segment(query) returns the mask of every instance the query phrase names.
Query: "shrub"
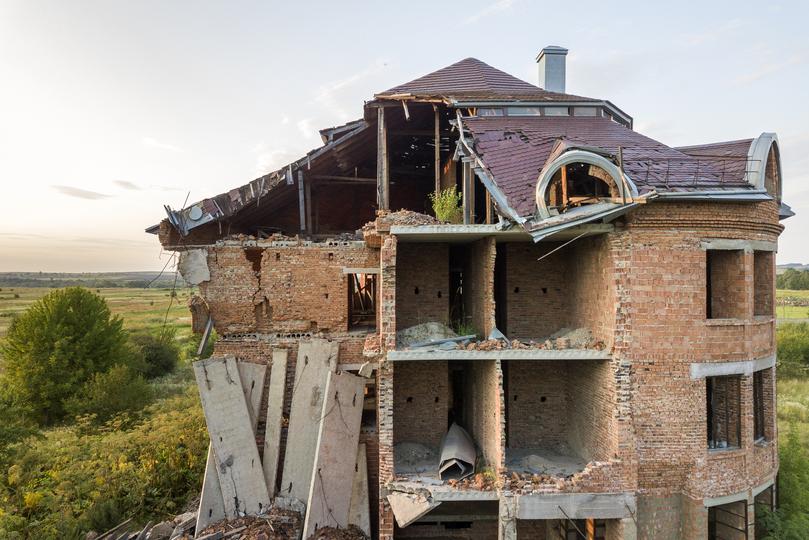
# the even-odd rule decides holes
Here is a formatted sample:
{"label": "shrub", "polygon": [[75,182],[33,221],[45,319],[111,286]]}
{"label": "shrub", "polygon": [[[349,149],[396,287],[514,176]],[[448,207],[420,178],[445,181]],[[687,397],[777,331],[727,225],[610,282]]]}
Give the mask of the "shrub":
{"label": "shrub", "polygon": [[149,379],[159,377],[172,372],[176,367],[179,356],[179,349],[175,341],[176,331],[172,328],[166,328],[157,334],[139,334],[132,337],[131,341],[135,349],[139,354],[142,365],[142,371],[144,376]]}
{"label": "shrub", "polygon": [[429,196],[435,216],[438,220],[448,223],[462,223],[463,219],[462,200],[462,194],[456,192],[456,186],[451,186],[438,194],[432,193]]}
{"label": "shrub", "polygon": [[809,323],[802,322],[800,323],[793,323],[783,324],[777,327],[777,354],[780,362],[798,364],[804,367],[809,367]]}
{"label": "shrub", "polygon": [[5,340],[0,346],[4,362],[0,385],[13,402],[25,407],[32,420],[42,425],[54,424],[65,416],[64,402],[96,373],[107,371],[112,365],[129,362],[131,356],[121,318],[112,316],[104,299],[83,288],[73,287],[51,292],[36,302],[12,322]]}
{"label": "shrub", "polygon": [[153,394],[152,390],[144,378],[128,366],[119,365],[113,367],[107,372],[94,375],[92,379],[88,380],[75,395],[66,401],[65,407],[68,412],[75,416],[84,415],[93,415],[95,421],[103,422],[122,412],[132,412],[140,410],[151,401]]}

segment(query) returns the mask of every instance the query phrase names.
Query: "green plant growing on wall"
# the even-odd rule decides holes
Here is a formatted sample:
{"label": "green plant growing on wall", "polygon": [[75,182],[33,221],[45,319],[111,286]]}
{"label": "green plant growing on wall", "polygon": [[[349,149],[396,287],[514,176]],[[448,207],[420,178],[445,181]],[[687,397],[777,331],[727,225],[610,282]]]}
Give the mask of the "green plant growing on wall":
{"label": "green plant growing on wall", "polygon": [[452,223],[457,224],[463,222],[462,199],[462,193],[457,193],[456,186],[452,186],[436,194],[432,192],[429,196],[435,216],[439,220],[446,223]]}

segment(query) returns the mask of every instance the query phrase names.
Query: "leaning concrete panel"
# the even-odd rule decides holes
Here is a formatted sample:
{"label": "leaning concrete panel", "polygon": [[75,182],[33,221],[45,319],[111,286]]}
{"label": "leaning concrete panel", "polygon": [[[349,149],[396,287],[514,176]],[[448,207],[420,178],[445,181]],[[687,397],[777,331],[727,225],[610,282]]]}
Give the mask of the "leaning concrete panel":
{"label": "leaning concrete panel", "polygon": [[[225,513],[223,497],[216,469],[216,457],[211,445],[209,444],[206,466],[200,498],[200,504],[198,509],[196,530],[201,531],[209,525],[225,518]],[[250,405],[250,416],[254,435],[258,419],[263,383],[266,371],[266,366],[254,363],[238,362],[238,367],[240,379],[246,402]]]}
{"label": "leaning concrete panel", "polygon": [[329,374],[335,371],[337,365],[339,344],[321,339],[300,342],[297,356],[295,381],[294,382],[280,494],[286,497],[293,497],[303,501],[307,500],[310,488],[323,406],[323,397]]}
{"label": "leaning concrete panel", "polygon": [[266,487],[250,418],[248,403],[242,388],[237,362],[233,357],[205,359],[194,363],[194,370],[213,450],[216,458],[215,464],[223,497],[225,516],[231,519],[243,514],[257,515],[269,507],[270,499]]}
{"label": "leaning concrete panel", "polygon": [[268,398],[263,459],[263,469],[267,487],[270,494],[274,494],[278,470],[283,413],[283,408],[286,384],[287,358],[287,349],[273,349]]}
{"label": "leaning concrete panel", "polygon": [[368,484],[366,445],[362,442],[358,447],[352,491],[348,522],[360,528],[370,539],[371,535],[369,496]]}
{"label": "leaning concrete panel", "polygon": [[326,526],[344,528],[348,526],[353,482],[357,460],[357,450],[364,398],[365,379],[346,372],[330,373],[324,400],[310,489],[308,496],[303,538],[307,538],[319,528]]}
{"label": "leaning concrete panel", "polygon": [[517,498],[517,519],[563,519],[567,517],[574,519],[596,518],[601,519],[620,519],[631,517],[636,511],[635,497],[630,493],[606,493],[602,494],[582,493],[578,494],[558,494],[522,495]]}

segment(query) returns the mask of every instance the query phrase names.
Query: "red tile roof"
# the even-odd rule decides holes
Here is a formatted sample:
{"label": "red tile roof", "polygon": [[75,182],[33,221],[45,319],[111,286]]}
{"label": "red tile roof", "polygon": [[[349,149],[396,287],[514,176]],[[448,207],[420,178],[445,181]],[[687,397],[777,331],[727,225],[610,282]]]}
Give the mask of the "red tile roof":
{"label": "red tile roof", "polygon": [[409,94],[415,97],[428,98],[450,98],[459,101],[495,101],[506,100],[529,101],[566,102],[579,101],[598,102],[595,99],[547,91],[495,68],[475,58],[468,58],[376,95],[376,97],[387,97],[399,94]]}
{"label": "red tile roof", "polygon": [[586,146],[597,147],[615,155],[622,149],[625,171],[642,193],[655,189],[659,191],[692,191],[696,190],[751,187],[744,180],[746,153],[743,158],[737,154],[707,158],[690,155],[656,141],[605,118],[579,117],[478,117],[463,119],[464,125],[471,133],[475,151],[492,174],[494,181],[507,197],[511,206],[522,216],[533,214],[535,207],[535,188],[539,176],[557,142],[561,140],[569,146]]}
{"label": "red tile roof", "polygon": [[739,140],[681,147],[676,147],[676,150],[692,156],[715,157],[746,157],[754,139]]}

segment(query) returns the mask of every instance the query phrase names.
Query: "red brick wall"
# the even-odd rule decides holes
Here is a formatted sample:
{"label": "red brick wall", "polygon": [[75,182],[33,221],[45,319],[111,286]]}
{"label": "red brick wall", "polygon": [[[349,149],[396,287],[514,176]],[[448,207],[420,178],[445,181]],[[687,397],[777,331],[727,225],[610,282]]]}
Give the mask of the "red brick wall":
{"label": "red brick wall", "polygon": [[471,243],[467,250],[467,260],[465,261],[463,278],[464,282],[464,311],[467,316],[471,315],[471,322],[474,329],[483,337],[488,336],[494,326],[494,282],[495,242],[493,236]]}
{"label": "red brick wall", "polygon": [[483,462],[496,473],[502,468],[503,460],[503,450],[501,446],[501,417],[500,413],[502,409],[501,378],[496,361],[474,361],[466,362],[464,366],[465,377],[464,384],[464,426],[477,444]]}
{"label": "red brick wall", "polygon": [[618,437],[613,431],[616,397],[616,384],[611,364],[606,362],[578,361],[566,363],[566,384],[568,395],[568,403],[566,421],[569,444],[574,451],[588,461],[606,461],[616,455],[618,448]]}
{"label": "red brick wall", "polygon": [[399,331],[414,325],[429,322],[447,323],[449,315],[449,250],[447,244],[417,243],[398,243],[396,257],[396,325]]}
{"label": "red brick wall", "polygon": [[505,372],[508,378],[507,385],[506,425],[508,448],[542,448],[555,449],[561,444],[567,442],[565,420],[568,406],[566,385],[567,373],[563,362],[545,361],[505,361]]}
{"label": "red brick wall", "polygon": [[431,361],[415,362],[397,362],[395,368],[395,377],[393,387],[393,443],[408,442],[415,442],[430,446],[438,447],[447,429],[448,413],[450,402],[447,361]]}

